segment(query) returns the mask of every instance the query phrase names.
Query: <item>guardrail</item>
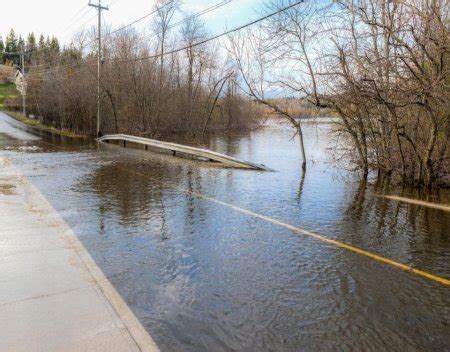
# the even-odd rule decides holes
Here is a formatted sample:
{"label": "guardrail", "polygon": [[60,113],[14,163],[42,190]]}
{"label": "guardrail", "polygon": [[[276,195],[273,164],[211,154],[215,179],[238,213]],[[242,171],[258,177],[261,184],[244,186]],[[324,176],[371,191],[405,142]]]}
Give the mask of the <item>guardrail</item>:
{"label": "guardrail", "polygon": [[99,138],[98,141],[102,142],[117,141],[122,141],[126,148],[126,142],[128,142],[145,145],[147,150],[148,146],[158,149],[171,151],[175,156],[176,152],[212,161],[219,162],[231,167],[267,171],[272,171],[272,170],[263,165],[257,164],[242,160],[223,154],[209,150],[173,143],[140,137],[122,134],[116,134],[114,135],[106,135]]}

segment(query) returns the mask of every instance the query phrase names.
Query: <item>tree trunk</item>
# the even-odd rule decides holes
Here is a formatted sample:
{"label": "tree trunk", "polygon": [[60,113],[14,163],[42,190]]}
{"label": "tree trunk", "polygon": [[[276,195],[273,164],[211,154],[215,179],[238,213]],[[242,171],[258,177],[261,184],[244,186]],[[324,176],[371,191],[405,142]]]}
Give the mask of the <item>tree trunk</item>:
{"label": "tree trunk", "polygon": [[306,170],[306,155],[305,151],[303,134],[300,122],[296,122],[295,125],[299,138],[300,149],[302,156],[302,170]]}

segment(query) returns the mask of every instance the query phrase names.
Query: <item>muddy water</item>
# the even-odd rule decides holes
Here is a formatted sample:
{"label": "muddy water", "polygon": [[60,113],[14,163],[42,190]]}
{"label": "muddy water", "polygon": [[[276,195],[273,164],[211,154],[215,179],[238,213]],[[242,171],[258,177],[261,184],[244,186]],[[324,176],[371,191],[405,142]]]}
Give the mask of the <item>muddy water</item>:
{"label": "muddy water", "polygon": [[[330,125],[325,122],[305,125],[307,152],[311,159],[306,175],[302,178],[297,141],[290,138],[294,132],[287,127],[273,124],[257,132],[212,137],[208,143],[212,149],[271,167],[277,172],[260,172],[211,167],[204,163],[143,151],[123,149],[114,146],[100,147],[89,141],[75,141],[41,135],[38,140],[31,131],[0,130],[0,153],[13,161],[44,194],[70,226],[163,351],[286,351],[349,350],[437,351],[450,350],[450,288],[441,284],[289,230],[225,205],[230,204],[358,247],[446,278],[450,278],[450,212],[393,201],[373,195],[387,193],[418,197],[413,191],[401,190],[375,179],[362,183],[357,176],[330,162],[337,147],[329,134]],[[448,203],[449,193],[443,191],[432,200]]]}

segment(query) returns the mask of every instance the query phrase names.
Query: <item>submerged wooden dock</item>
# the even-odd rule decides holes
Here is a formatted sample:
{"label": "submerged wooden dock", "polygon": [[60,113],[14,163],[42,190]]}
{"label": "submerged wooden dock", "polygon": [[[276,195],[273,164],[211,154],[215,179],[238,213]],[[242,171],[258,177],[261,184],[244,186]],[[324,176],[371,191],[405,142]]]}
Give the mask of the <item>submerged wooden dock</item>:
{"label": "submerged wooden dock", "polygon": [[162,150],[170,151],[174,156],[178,153],[214,162],[218,162],[230,167],[267,171],[272,171],[264,165],[257,164],[242,160],[220,153],[205,149],[173,143],[140,137],[122,134],[116,134],[114,135],[105,135],[98,139],[101,142],[119,141],[122,142],[125,148],[127,142],[144,145],[146,149],[149,147]]}

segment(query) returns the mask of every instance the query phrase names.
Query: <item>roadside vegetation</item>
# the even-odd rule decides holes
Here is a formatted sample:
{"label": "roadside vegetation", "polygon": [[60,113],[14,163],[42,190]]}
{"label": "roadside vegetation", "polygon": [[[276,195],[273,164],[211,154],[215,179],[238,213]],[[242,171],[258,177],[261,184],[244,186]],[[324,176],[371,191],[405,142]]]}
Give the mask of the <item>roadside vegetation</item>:
{"label": "roadside vegetation", "polygon": [[16,111],[8,111],[7,114],[19,121],[31,127],[41,131],[49,132],[49,133],[68,137],[75,138],[84,138],[87,136],[78,134],[70,131],[64,130],[42,124],[39,120],[26,117],[23,113]]}
{"label": "roadside vegetation", "polygon": [[[101,133],[125,133],[143,136],[157,136],[162,137],[174,134],[187,134],[193,136],[202,136],[212,131],[246,130],[257,126],[262,117],[261,108],[251,99],[243,95],[237,87],[235,70],[231,62],[220,54],[217,43],[201,45],[194,48],[188,46],[207,37],[209,33],[198,16],[188,14],[181,26],[174,26],[174,14],[180,9],[177,1],[159,1],[152,25],[153,34],[144,39],[141,34],[130,28],[116,33],[105,33],[102,64]],[[23,47],[32,54],[27,57],[28,75],[28,111],[36,115],[43,116],[45,124],[83,134],[95,134],[97,107],[96,93],[97,79],[97,62],[95,32],[81,32],[69,47],[61,48],[55,39],[41,37],[37,44],[33,33],[25,41],[18,39],[12,31],[8,36],[6,47]],[[168,52],[179,46],[185,46],[186,50],[143,60],[137,58]],[[14,61],[14,57],[5,57],[5,61]]]}
{"label": "roadside vegetation", "polygon": [[4,109],[5,100],[9,99],[7,98],[12,98],[18,95],[19,94],[16,89],[15,85],[7,83],[8,84],[0,84],[0,110]]}
{"label": "roadside vegetation", "polygon": [[76,138],[85,137],[67,130],[63,130],[50,126],[41,123],[38,119],[34,118],[34,119],[24,116],[19,110],[21,109],[21,102],[20,93],[16,89],[14,84],[9,83],[5,84],[0,84],[0,110],[7,110],[7,114],[19,121],[25,124],[34,128],[54,134]]}

